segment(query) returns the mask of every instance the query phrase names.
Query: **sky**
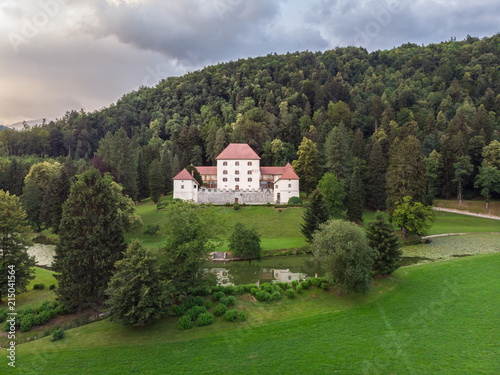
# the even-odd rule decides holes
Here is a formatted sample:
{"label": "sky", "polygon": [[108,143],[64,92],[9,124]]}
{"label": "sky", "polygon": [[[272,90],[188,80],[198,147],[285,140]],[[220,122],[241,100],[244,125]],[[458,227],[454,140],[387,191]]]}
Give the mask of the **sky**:
{"label": "sky", "polygon": [[419,44],[439,43],[454,37],[462,41],[468,34],[482,38],[499,32],[500,2],[495,0],[337,0],[70,0],[0,0],[0,124],[8,125],[20,121],[61,118],[68,110],[92,111],[109,106],[125,94],[142,86],[153,86],[165,77],[181,75],[216,63],[263,55],[307,50],[319,51],[348,46],[362,46],[370,51],[393,48],[408,42]]}

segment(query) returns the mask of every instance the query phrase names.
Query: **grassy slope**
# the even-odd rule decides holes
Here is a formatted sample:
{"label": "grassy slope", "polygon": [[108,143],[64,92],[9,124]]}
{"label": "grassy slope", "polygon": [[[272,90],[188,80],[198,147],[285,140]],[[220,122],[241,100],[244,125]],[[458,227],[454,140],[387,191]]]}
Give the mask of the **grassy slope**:
{"label": "grassy slope", "polygon": [[[247,374],[361,373],[368,374],[391,373],[455,373],[494,374],[500,365],[497,339],[500,334],[498,319],[500,300],[494,297],[500,292],[498,270],[500,266],[500,254],[490,254],[405,268],[397,271],[394,280],[383,280],[369,296],[355,298],[338,297],[333,293],[317,292],[317,299],[307,295],[304,300],[282,302],[270,305],[255,303],[261,308],[249,310],[249,322],[234,324],[218,322],[213,326],[180,332],[173,330],[173,322],[166,320],[152,326],[133,329],[102,321],[68,331],[66,340],[54,343],[42,339],[18,347],[17,372],[25,374],[92,374],[222,373]],[[240,302],[238,308],[248,308],[252,302]]]}
{"label": "grassy slope", "polygon": [[[228,238],[235,222],[241,221],[248,226],[255,226],[261,235],[262,241],[261,245],[264,250],[283,249],[302,247],[307,244],[300,231],[304,209],[300,208],[275,209],[274,207],[252,206],[241,207],[237,212],[232,207],[216,206],[215,210],[221,215],[226,224],[226,230],[222,233],[223,238]],[[500,231],[500,221],[444,212],[436,212],[437,219],[428,235],[461,232],[489,232]],[[164,222],[164,215],[162,211],[157,210],[155,205],[148,199],[137,207],[137,214],[141,216],[144,226],[133,233],[126,234],[127,241],[137,237],[147,247],[158,247],[162,245],[163,239],[160,235],[156,240],[150,236],[146,236],[142,234],[147,226]],[[370,211],[365,211],[364,216],[365,224],[373,220],[376,212]],[[172,197],[163,197],[161,201],[168,201]],[[226,244],[220,250],[227,250]]]}

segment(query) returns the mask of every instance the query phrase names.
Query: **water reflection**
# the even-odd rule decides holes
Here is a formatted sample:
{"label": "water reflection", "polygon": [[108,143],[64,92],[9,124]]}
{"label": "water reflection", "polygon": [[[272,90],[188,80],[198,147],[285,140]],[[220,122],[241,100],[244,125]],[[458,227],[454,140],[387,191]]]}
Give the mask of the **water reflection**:
{"label": "water reflection", "polygon": [[289,282],[302,280],[309,276],[323,276],[320,265],[313,257],[307,256],[294,256],[292,257],[281,257],[267,258],[262,260],[249,262],[212,263],[212,267],[206,270],[214,275],[220,285],[236,285],[253,283],[259,285],[262,283],[276,281],[285,282]]}

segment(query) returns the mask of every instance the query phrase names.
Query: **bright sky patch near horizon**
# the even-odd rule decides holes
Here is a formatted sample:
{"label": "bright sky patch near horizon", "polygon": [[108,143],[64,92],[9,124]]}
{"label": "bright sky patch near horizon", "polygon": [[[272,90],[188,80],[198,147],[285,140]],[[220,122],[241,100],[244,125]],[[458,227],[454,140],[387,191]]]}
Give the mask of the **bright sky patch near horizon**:
{"label": "bright sky patch near horizon", "polygon": [[7,125],[24,120],[53,119],[62,117],[66,111],[83,109],[89,111],[109,106],[123,95],[142,86],[153,86],[163,78],[180,75],[212,64],[249,57],[306,50],[322,51],[341,46],[361,46],[370,50],[389,49],[408,42],[419,44],[439,43],[454,37],[462,41],[468,34],[482,38],[499,32],[500,3],[492,0],[478,0],[474,2],[463,0],[359,0],[312,0],[308,1],[290,0],[168,0],[2,0],[0,4],[0,124]]}

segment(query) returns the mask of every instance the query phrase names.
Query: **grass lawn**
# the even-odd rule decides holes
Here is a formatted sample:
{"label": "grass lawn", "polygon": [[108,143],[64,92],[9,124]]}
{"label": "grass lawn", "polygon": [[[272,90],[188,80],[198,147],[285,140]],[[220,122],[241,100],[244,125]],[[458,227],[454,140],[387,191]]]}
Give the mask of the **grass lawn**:
{"label": "grass lawn", "polygon": [[46,338],[18,346],[15,373],[30,374],[133,374],[200,374],[204,373],[231,374],[308,374],[312,373],[371,374],[405,373],[418,374],[440,373],[453,374],[496,374],[500,365],[498,338],[500,334],[498,319],[500,300],[496,297],[500,291],[499,275],[500,257],[498,253],[457,259],[403,268],[397,271],[393,277],[377,281],[375,288],[365,296],[337,296],[334,291],[324,292],[313,288],[294,300],[287,299],[270,304],[255,302],[243,297],[236,307],[247,312],[248,320],[242,323],[223,323],[219,317],[213,326],[198,328],[183,332],[176,330],[172,319],[165,319],[150,326],[129,329],[105,320],[67,331],[67,339],[52,343]]}
{"label": "grass lawn", "polygon": [[[49,290],[49,286],[52,284],[57,284],[52,272],[41,268],[35,268],[35,279],[31,280],[30,284],[27,286],[27,290],[28,291],[16,296],[16,308],[21,308],[27,306],[37,307],[47,300],[54,300],[56,296],[54,290]],[[34,284],[39,284],[37,283],[41,283],[45,284],[45,289],[41,290],[37,290],[33,289]],[[8,302],[4,301],[0,303],[0,308],[7,307],[7,303]]]}

